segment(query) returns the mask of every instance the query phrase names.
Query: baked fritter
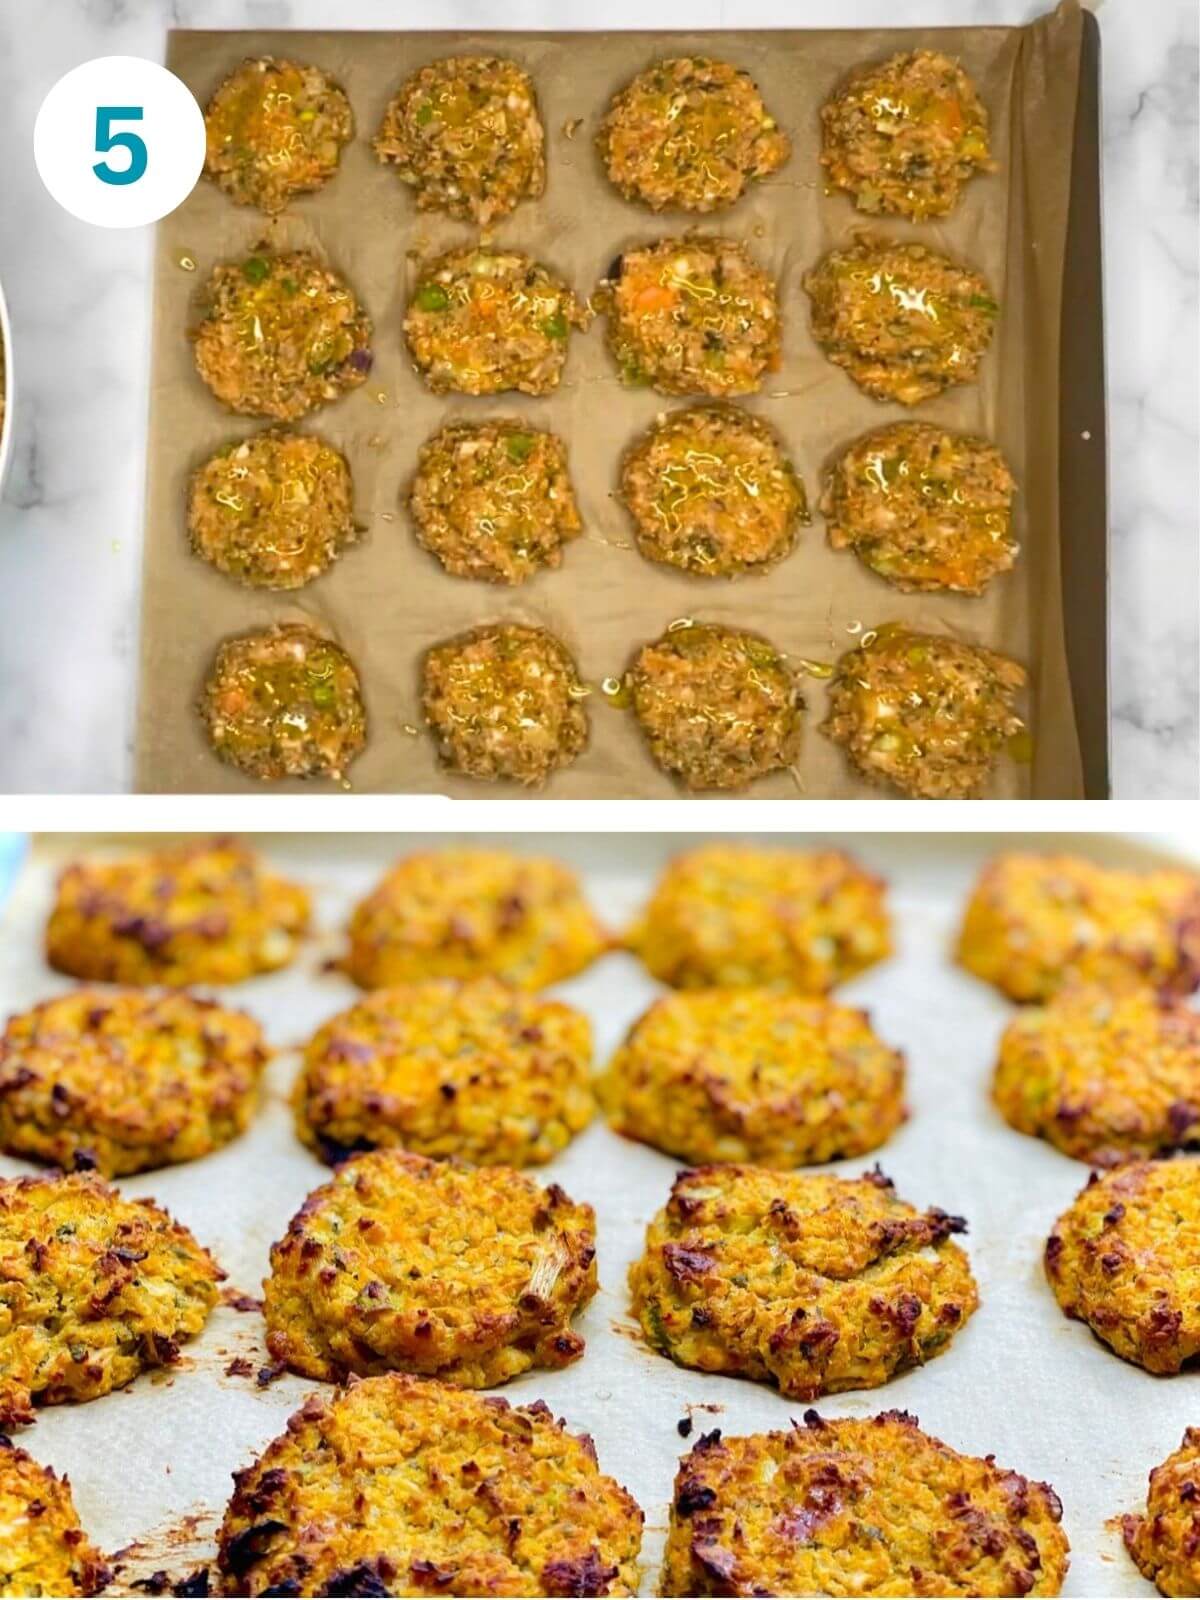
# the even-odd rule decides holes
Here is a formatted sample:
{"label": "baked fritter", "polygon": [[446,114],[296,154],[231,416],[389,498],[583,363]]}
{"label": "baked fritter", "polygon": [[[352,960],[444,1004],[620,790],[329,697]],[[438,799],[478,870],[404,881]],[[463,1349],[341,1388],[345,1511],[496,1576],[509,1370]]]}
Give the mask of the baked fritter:
{"label": "baked fritter", "polygon": [[80,1525],[68,1479],[41,1465],[0,1433],[0,1596],[91,1596],[101,1593],[113,1576],[101,1552],[92,1545]]}
{"label": "baked fritter", "polygon": [[999,653],[945,636],[912,632],[900,624],[885,624],[864,634],[861,643],[840,658],[829,686],[828,714],[820,729],[831,741],[844,747],[852,765],[869,781],[891,785],[908,795],[935,799],[976,797],[990,777],[1000,753],[1022,734],[1025,725],[1014,709],[1014,697],[1027,681],[1023,667]]}
{"label": "baked fritter", "polygon": [[220,1567],[227,1595],[415,1594],[545,1596],[636,1594],[643,1514],[628,1492],[599,1471],[591,1438],[571,1435],[540,1400],[521,1408],[403,1373],[363,1379],[329,1397],[313,1395],[252,1466],[238,1473],[220,1534]]}
{"label": "baked fritter", "polygon": [[452,771],[484,782],[510,781],[538,788],[557,770],[573,762],[588,744],[589,720],[584,704],[586,692],[568,648],[546,629],[515,623],[485,624],[428,649],[422,663],[422,707],[444,765]]}
{"label": "baked fritter", "polygon": [[436,978],[472,978],[490,974],[524,990],[538,991],[584,970],[611,945],[609,936],[585,901],[576,874],[552,859],[474,848],[423,851],[403,858],[356,908],[349,924],[350,949],[344,964],[348,975],[364,989]]}
{"label": "baked fritter", "polygon": [[946,387],[973,382],[992,338],[999,305],[978,273],[923,245],[864,238],[844,249],[832,251],[803,280],[812,303],[812,333],[825,355],[872,398],[911,406],[941,393]]}
{"label": "baked fritter", "polygon": [[1128,1552],[1144,1576],[1165,1596],[1194,1596],[1200,1594],[1200,1428],[1187,1428],[1180,1447],[1150,1472],[1145,1515],[1127,1515],[1122,1519],[1123,1535]]}
{"label": "baked fritter", "polygon": [[995,1465],[994,1459],[965,1456],[920,1429],[915,1417],[893,1410],[871,1418],[826,1421],[811,1409],[790,1431],[723,1439],[718,1430],[702,1437],[681,1462],[675,1485],[661,1591],[666,1596],[744,1595],[1057,1596],[1068,1566],[1068,1541],[1060,1525],[1062,1506],[1052,1488]]}
{"label": "baked fritter", "polygon": [[233,983],[289,965],[309,924],[310,900],[306,890],[264,869],[256,855],[235,841],[221,839],[182,844],[112,860],[78,861],[61,872],[46,932],[46,959],[52,968],[84,980],[139,985],[183,986]]}
{"label": "baked fritter", "polygon": [[768,177],[786,163],[791,153],[790,141],[768,113],[756,85],[747,73],[724,61],[703,57],[662,59],[640,73],[614,97],[597,136],[597,149],[609,179],[626,199],[642,203],[657,211],[667,207],[705,213],[729,207],[739,199],[747,184]]}
{"label": "baked fritter", "polygon": [[432,1157],[520,1167],[548,1162],[589,1123],[595,1110],[590,1080],[592,1043],[589,1019],[569,1005],[525,994],[492,977],[462,982],[442,980],[378,990],[322,1026],[308,1044],[293,1097],[300,1138],[332,1163],[355,1151],[394,1146]]}
{"label": "baked fritter", "polygon": [[660,999],[634,1024],[610,1065],[601,1096],[615,1130],[692,1163],[743,1161],[781,1170],[862,1155],[884,1143],[904,1119],[904,1057],[877,1038],[865,1014],[823,999],[765,989],[715,989],[676,993]]}
{"label": "baked fritter", "polygon": [[293,196],[320,189],[336,172],[343,146],[353,137],[354,125],[350,104],[343,90],[319,68],[268,57],[248,60],[227,77],[210,100],[205,115],[207,138],[206,174],[238,204],[254,206],[271,215],[284,209]]}
{"label": "baked fritter", "polygon": [[1200,985],[1200,875],[1174,868],[1143,872],[1113,869],[1073,856],[1010,854],[1000,857],[985,867],[968,903],[956,953],[962,965],[1018,1002],[1045,1000],[1068,982],[1081,981],[1111,988],[1137,981],[1175,995],[1188,995]]}
{"label": "baked fritter", "polygon": [[882,63],[857,69],[822,108],[822,164],[832,185],[848,192],[862,212],[889,213],[919,220],[949,214],[958,202],[959,192],[975,173],[997,170],[988,150],[989,118],[972,81],[958,62],[939,52],[921,50],[896,54]]}
{"label": "baked fritter", "polygon": [[678,855],[667,867],[641,917],[626,938],[628,946],[660,981],[680,989],[766,986],[820,995],[891,954],[890,923],[885,903],[886,885],[840,851],[765,850],[743,845],[712,844]]}
{"label": "baked fritter", "polygon": [[978,1305],[978,1293],[965,1253],[949,1237],[966,1229],[965,1221],[934,1207],[922,1214],[896,1197],[892,1183],[878,1169],[854,1181],[825,1175],[779,1174],[757,1166],[705,1165],[678,1176],[667,1205],[648,1226],[644,1253],[629,1271],[633,1307],[651,1346],[684,1367],[771,1383],[788,1399],[809,1400],[822,1394],[875,1387],[939,1354]]}
{"label": "baked fritter", "polygon": [[177,991],[162,994],[80,988],[10,1018],[0,1038],[0,1150],[65,1169],[94,1169],[111,1178],[196,1159],[221,1147],[245,1131],[256,1109],[260,1079],[269,1057],[259,1025],[247,1015]]}
{"label": "baked fritter", "polygon": [[595,1218],[591,1206],[575,1204],[557,1184],[546,1189],[509,1167],[468,1168],[389,1148],[355,1157],[339,1167],[333,1179],[310,1194],[273,1250],[263,1305],[272,1357],[305,1376],[333,1382],[399,1369],[469,1388],[492,1388],[534,1367],[558,1369],[581,1357],[585,1341],[571,1330],[571,1319],[596,1293]]}
{"label": "baked fritter", "polygon": [[127,1200],[96,1175],[75,1173],[0,1180],[0,1430],[33,1423],[35,1406],[91,1400],[126,1385],[145,1369],[172,1364],[178,1357],[180,1345],[200,1332],[218,1296],[216,1286],[225,1275],[188,1230],[150,1199]]}

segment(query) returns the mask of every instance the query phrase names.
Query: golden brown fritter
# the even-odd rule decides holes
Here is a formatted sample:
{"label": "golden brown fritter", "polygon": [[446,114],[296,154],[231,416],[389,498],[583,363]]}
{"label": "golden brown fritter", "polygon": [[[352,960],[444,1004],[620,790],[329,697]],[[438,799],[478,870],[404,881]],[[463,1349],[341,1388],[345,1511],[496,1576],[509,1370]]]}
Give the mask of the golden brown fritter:
{"label": "golden brown fritter", "polygon": [[349,926],[350,949],[344,968],[354,981],[366,989],[433,978],[471,978],[490,974],[524,990],[536,991],[581,972],[610,946],[610,939],[584,898],[576,874],[553,859],[515,855],[501,850],[463,848],[420,852],[401,859],[354,911]]}
{"label": "golden brown fritter", "polygon": [[53,968],[80,979],[125,984],[159,984],[174,987],[235,982],[284,967],[293,960],[309,922],[310,902],[307,890],[265,870],[256,855],[231,839],[188,843],[106,861],[76,861],[61,873],[46,933],[46,959]]}
{"label": "golden brown fritter", "polygon": [[1200,1351],[1200,1257],[1194,1243],[1200,1223],[1200,1161],[1188,1158],[1128,1163],[1099,1178],[1095,1174],[1055,1225],[1044,1248],[1045,1271],[1065,1315],[1086,1322],[1095,1334],[1121,1356],[1155,1374],[1175,1374]]}
{"label": "golden brown fritter", "polygon": [[207,152],[204,173],[238,204],[256,207],[269,214],[283,210],[293,196],[320,189],[336,172],[343,146],[353,137],[354,125],[350,104],[343,90],[318,67],[265,57],[245,61],[217,89],[206,109]]}
{"label": "golden brown fritter", "polygon": [[599,1471],[591,1439],[569,1434],[541,1401],[520,1407],[407,1375],[393,1374],[360,1380],[331,1396],[313,1395],[253,1465],[238,1474],[220,1534],[220,1566],[226,1595],[374,1593],[509,1596],[632,1595],[637,1592],[642,1513],[628,1492]]}
{"label": "golden brown fritter", "polygon": [[461,983],[442,980],[378,990],[322,1026],[308,1043],[294,1095],[298,1135],[330,1162],[357,1151],[397,1145],[426,1156],[523,1167],[548,1161],[588,1124],[595,1110],[590,1080],[592,1045],[589,1019],[566,1004],[525,994],[491,976]]}
{"label": "golden brown fritter", "polygon": [[811,1410],[789,1431],[722,1439],[719,1431],[704,1436],[682,1460],[676,1479],[661,1591],[664,1596],[827,1594],[869,1596],[1057,1596],[1068,1566],[1068,1541],[1060,1525],[1062,1506],[1052,1488],[995,1465],[994,1459],[965,1456],[920,1429],[915,1418],[899,1410],[869,1418],[827,1421]]}
{"label": "golden brown fritter", "polygon": [[329,1182],[312,1192],[273,1248],[263,1304],[271,1355],[302,1375],[334,1382],[398,1369],[468,1388],[492,1388],[534,1367],[561,1369],[581,1357],[585,1345],[570,1323],[596,1292],[594,1211],[573,1202],[557,1184],[546,1189],[509,1167],[469,1168],[387,1148],[346,1161]]}
{"label": "golden brown fritter", "polygon": [[891,954],[890,923],[885,902],[886,884],[840,851],[765,850],[743,845],[711,844],[677,856],[666,868],[649,903],[626,941],[657,979],[678,989],[764,986],[821,995]]}
{"label": "golden brown fritter", "polygon": [[743,1161],[781,1170],[862,1155],[884,1143],[904,1119],[904,1057],[877,1038],[865,1014],[827,1001],[773,989],[716,989],[675,993],[657,1001],[632,1027],[610,1065],[601,1096],[615,1130],[692,1163]]}
{"label": "golden brown fritter", "polygon": [[0,1040],[0,1149],[65,1169],[94,1169],[111,1178],[195,1159],[216,1150],[245,1131],[256,1109],[260,1079],[269,1057],[259,1026],[250,1016],[177,991],[156,995],[137,990],[116,991],[84,988],[47,1001],[9,1019]]}
{"label": "golden brown fritter", "polygon": [[1130,1555],[1144,1576],[1165,1596],[1194,1596],[1200,1594],[1200,1428],[1187,1428],[1180,1447],[1150,1472],[1145,1515],[1126,1515],[1122,1520],[1124,1540]]}
{"label": "golden brown fritter", "polygon": [[0,1433],[0,1597],[57,1596],[92,1596],[102,1592],[113,1576],[101,1552],[90,1543],[80,1525],[68,1479],[41,1465]]}
{"label": "golden brown fritter", "polygon": [[0,1179],[0,1430],[33,1423],[34,1406],[86,1401],[123,1387],[145,1369],[174,1363],[181,1344],[201,1331],[215,1302],[223,1272],[189,1232],[151,1199],[127,1200],[95,1174],[76,1174]]}
{"label": "golden brown fritter", "polygon": [[1019,1002],[1045,1000],[1068,982],[1081,981],[1112,988],[1139,981],[1170,994],[1187,995],[1200,984],[1200,875],[1181,870],[1132,871],[1109,868],[1072,856],[1011,854],[997,858],[984,869],[967,906],[957,948],[958,959],[965,968]]}
{"label": "golden brown fritter", "polygon": [[939,1354],[978,1305],[978,1294],[966,1255],[949,1237],[966,1230],[966,1222],[935,1207],[921,1213],[895,1196],[894,1186],[877,1168],[856,1181],[824,1175],[782,1174],[751,1166],[715,1165],[684,1172],[674,1181],[669,1202],[648,1226],[644,1254],[629,1270],[633,1307],[651,1346],[683,1367],[768,1382],[789,1399],[810,1400],[822,1394],[875,1387]]}

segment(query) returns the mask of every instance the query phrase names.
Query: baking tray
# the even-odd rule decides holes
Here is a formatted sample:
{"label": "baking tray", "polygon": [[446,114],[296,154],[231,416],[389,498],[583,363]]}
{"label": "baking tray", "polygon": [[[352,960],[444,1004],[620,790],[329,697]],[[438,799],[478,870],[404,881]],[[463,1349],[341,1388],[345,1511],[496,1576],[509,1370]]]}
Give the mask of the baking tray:
{"label": "baking tray", "polygon": [[[996,1040],[1011,1011],[1001,997],[950,964],[947,949],[971,883],[996,843],[988,835],[857,835],[839,842],[891,880],[898,953],[841,991],[842,999],[867,1007],[881,1035],[908,1053],[910,1120],[877,1156],[904,1198],[963,1214],[983,1305],[943,1356],[879,1389],[828,1397],[818,1403],[827,1415],[863,1417],[900,1406],[948,1443],[1056,1485],[1074,1554],[1064,1593],[1083,1596],[1153,1593],[1126,1557],[1110,1518],[1143,1505],[1147,1472],[1173,1449],[1195,1416],[1196,1375],[1159,1380],[1111,1355],[1083,1325],[1065,1320],[1041,1274],[1041,1248],[1051,1224],[1085,1182],[1087,1168],[1002,1124],[986,1093]],[[125,1580],[166,1568],[178,1577],[212,1553],[212,1533],[230,1489],[230,1476],[281,1430],[289,1414],[316,1385],[288,1375],[265,1389],[224,1371],[236,1355],[258,1368],[266,1359],[259,1316],[221,1307],[175,1368],[84,1406],[48,1408],[19,1441],[39,1459],[69,1472],[82,1521],[108,1551],[136,1541]],[[644,1592],[653,1592],[680,1440],[675,1423],[685,1415],[733,1434],[786,1426],[798,1407],[762,1385],[685,1371],[644,1348],[632,1329],[624,1281],[650,1215],[664,1202],[678,1162],[616,1136],[598,1121],[540,1174],[597,1208],[600,1292],[576,1324],[588,1342],[584,1358],[563,1372],[527,1374],[502,1391],[519,1404],[543,1397],[555,1413],[594,1435],[601,1465],[630,1488],[646,1512]],[[329,1173],[294,1137],[285,1101],[297,1060],[285,1052],[271,1067],[263,1111],[243,1139],[201,1162],[121,1181],[125,1193],[156,1196],[214,1250],[238,1290],[257,1294],[270,1247],[303,1197]],[[351,904],[401,851],[450,843],[453,836],[283,836],[260,842],[273,865],[314,886],[319,934],[294,969],[223,992],[261,1018],[274,1045],[286,1048],[357,996],[347,979],[324,969]],[[0,922],[0,1005],[7,1012],[67,986],[40,961],[40,938],[55,869],[92,840],[41,839]],[[601,913],[619,927],[643,900],[666,858],[688,841],[659,835],[549,836],[537,846],[574,864]],[[615,953],[556,991],[589,1012],[602,1061],[659,988],[630,957]],[[1055,835],[1013,846],[1068,849],[1112,863],[1144,865],[1156,857],[1145,844],[1095,836]],[[854,1176],[876,1160],[874,1155],[830,1169]],[[774,842],[807,848],[829,840],[794,835]],[[0,1158],[4,1175],[31,1170],[25,1163]]]}
{"label": "baking tray", "polygon": [[[568,642],[590,686],[621,672],[638,646],[679,617],[696,616],[760,629],[796,661],[833,661],[863,629],[894,618],[992,645],[1028,664],[1033,763],[1000,762],[989,796],[1065,798],[1107,794],[1105,671],[1102,330],[1098,282],[1097,30],[1072,0],[1055,12],[1024,28],[694,33],[171,33],[167,61],[203,102],[243,56],[273,51],[320,63],[347,87],[358,124],[338,177],[272,225],[204,183],[158,229],[137,781],[143,791],[263,793],[263,787],[213,758],[192,706],[219,639],[274,620],[305,618],[339,638],[360,666],[371,724],[370,744],[349,775],[358,791],[436,793],[479,800],[527,792],[447,775],[421,727],[417,666],[425,648],[489,617],[542,623]],[[500,50],[530,68],[550,140],[548,193],[495,228],[497,241],[546,261],[586,295],[620,250],[697,225],[681,213],[653,214],[622,201],[599,171],[591,135],[613,91],[658,55],[715,52],[747,67],[794,138],[790,166],[698,230],[742,237],[780,284],[785,363],[746,404],[779,428],[815,504],[825,461],[865,430],[908,413],[867,399],[813,344],[802,277],[824,254],[870,224],[843,196],[823,193],[817,159],[818,107],[852,66],[922,44],[960,54],[989,104],[1000,174],[973,181],[952,217],[928,224],[879,223],[881,235],[922,239],[981,268],[1005,305],[980,381],[916,408],[916,415],[994,436],[1015,465],[1022,560],[983,597],[900,595],[846,554],[830,551],[818,516],[791,557],[766,576],[712,583],[642,561],[614,492],[621,451],[658,415],[685,403],[621,387],[599,324],[572,339],[564,384],[548,398],[431,396],[410,367],[400,330],[415,260],[474,237],[465,224],[416,212],[407,189],[375,161],[368,142],[395,87],[417,64],[453,51]],[[375,367],[366,385],[301,424],[328,437],[350,457],[366,539],[312,586],[285,596],[241,589],[190,555],[183,514],[188,473],[216,447],[259,426],[225,412],[197,379],[185,331],[198,320],[197,294],[216,261],[242,256],[262,242],[315,249],[350,279],[374,320]],[[567,549],[562,567],[512,589],[452,579],[415,543],[402,500],[419,444],[450,417],[521,415],[565,438],[586,532]],[[683,791],[651,762],[633,718],[593,695],[591,746],[538,793],[548,798],[675,798]],[[753,784],[749,799],[880,797],[819,732],[828,684],[809,678],[804,743],[796,768]]]}

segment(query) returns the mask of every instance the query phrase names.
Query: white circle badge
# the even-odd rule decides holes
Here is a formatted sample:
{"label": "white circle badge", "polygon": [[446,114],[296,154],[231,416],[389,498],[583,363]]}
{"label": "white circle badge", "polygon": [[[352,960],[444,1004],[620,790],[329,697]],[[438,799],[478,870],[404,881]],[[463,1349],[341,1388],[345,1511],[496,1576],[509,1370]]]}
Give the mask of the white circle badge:
{"label": "white circle badge", "polygon": [[193,189],[204,164],[206,144],[204,117],[190,90],[172,72],[152,61],[128,56],[108,56],[87,62],[64,75],[45,96],[34,129],[34,154],[39,175],[52,197],[74,217],[101,227],[126,228],[152,223],[175,209]]}

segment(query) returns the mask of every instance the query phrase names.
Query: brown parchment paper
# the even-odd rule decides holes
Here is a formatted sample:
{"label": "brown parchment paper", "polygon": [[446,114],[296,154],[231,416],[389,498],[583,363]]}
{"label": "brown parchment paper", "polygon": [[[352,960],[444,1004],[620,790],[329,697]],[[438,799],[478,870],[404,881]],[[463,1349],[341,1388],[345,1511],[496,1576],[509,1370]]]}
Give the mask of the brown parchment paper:
{"label": "brown parchment paper", "polygon": [[[271,53],[319,63],[348,90],[358,127],[336,179],[271,224],[204,182],[158,229],[137,781],[143,791],[241,792],[262,788],[211,755],[192,704],[222,638],[279,619],[307,618],[340,640],[359,666],[370,716],[370,745],[349,773],[355,790],[509,798],[527,791],[455,778],[441,769],[419,713],[419,660],[427,647],[478,622],[503,618],[545,625],[569,644],[589,685],[621,672],[640,645],[683,616],[755,627],[793,658],[830,662],[853,644],[856,632],[893,619],[988,644],[1022,661],[1031,676],[1025,704],[1035,743],[1031,766],[1002,759],[989,794],[999,797],[1079,798],[1084,790],[1063,641],[1058,484],[1058,364],[1063,270],[1082,21],[1076,0],[1027,27],[914,30],[569,34],[172,32],[166,60],[203,103],[242,57]],[[432,396],[410,366],[401,331],[415,261],[473,236],[467,225],[415,212],[408,189],[377,162],[369,145],[394,88],[419,65],[448,52],[501,51],[533,73],[548,134],[548,190],[495,228],[496,240],[546,261],[586,296],[621,250],[695,227],[684,214],[654,215],[622,200],[604,179],[592,137],[613,92],[657,56],[716,53],[748,69],[794,142],[789,166],[699,231],[741,237],[778,281],[784,322],[783,365],[746,404],[779,429],[804,480],[815,515],[793,555],[768,575],[726,581],[696,579],[643,561],[615,492],[621,452],[660,412],[683,403],[621,385],[604,343],[604,320],[573,336],[563,385],[549,398]],[[866,398],[813,344],[802,276],[821,256],[869,224],[846,197],[823,192],[818,161],[818,109],[844,74],[862,62],[926,45],[960,56],[990,108],[998,174],[973,180],[952,217],[935,224],[877,223],[881,235],[919,238],[980,268],[1003,305],[980,381],[916,408],[915,415],[992,436],[1008,455],[1020,484],[1018,567],[981,597],[902,595],[827,543],[817,505],[822,465],[862,432],[909,412]],[[374,320],[375,369],[360,390],[303,421],[347,453],[365,539],[315,584],[286,596],[243,589],[190,555],[184,522],[188,474],[220,444],[259,426],[225,412],[196,375],[187,330],[196,323],[195,297],[215,264],[265,243],[314,249],[347,276]],[[522,416],[564,437],[586,533],[567,549],[562,566],[513,589],[453,579],[415,543],[403,499],[419,445],[450,417]],[[650,761],[633,717],[591,696],[589,749],[540,793],[553,798],[677,798],[684,792]],[[807,722],[799,764],[746,790],[751,798],[879,798],[816,728],[825,715],[826,683],[806,678]]]}

